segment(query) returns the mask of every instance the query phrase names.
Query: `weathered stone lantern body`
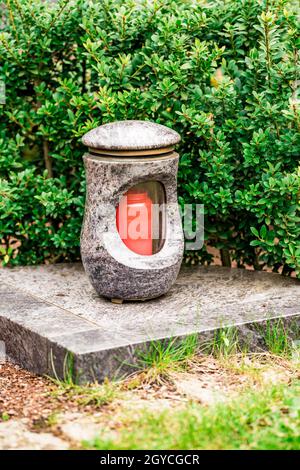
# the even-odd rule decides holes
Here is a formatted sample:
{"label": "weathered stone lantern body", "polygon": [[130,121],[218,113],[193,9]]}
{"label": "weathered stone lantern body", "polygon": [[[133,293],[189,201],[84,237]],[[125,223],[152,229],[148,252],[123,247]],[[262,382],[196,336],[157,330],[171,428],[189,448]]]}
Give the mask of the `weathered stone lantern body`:
{"label": "weathered stone lantern body", "polygon": [[[83,156],[86,171],[87,191],[84,221],[81,236],[81,252],[83,264],[91,282],[97,293],[114,301],[131,300],[142,300],[157,297],[167,292],[176,279],[182,260],[184,242],[180,216],[177,200],[177,173],[179,156],[174,151],[174,145],[179,142],[180,136],[174,131],[164,126],[145,121],[122,121],[103,125],[90,131],[83,138],[83,143],[89,147],[89,152]],[[129,236],[129,230],[135,228]]]}

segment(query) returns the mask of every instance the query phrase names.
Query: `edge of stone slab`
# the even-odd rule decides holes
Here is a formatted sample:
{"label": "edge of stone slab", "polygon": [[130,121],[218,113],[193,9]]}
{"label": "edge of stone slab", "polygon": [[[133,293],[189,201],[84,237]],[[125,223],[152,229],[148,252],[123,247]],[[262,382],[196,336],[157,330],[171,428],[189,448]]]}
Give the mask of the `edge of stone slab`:
{"label": "edge of stone slab", "polygon": [[[119,379],[137,370],[140,353],[154,343],[151,339],[127,345],[78,354],[56,340],[44,338],[22,326],[14,324],[13,328],[18,338],[18,349],[13,351],[8,346],[7,355],[13,362],[39,375],[46,375],[63,379],[72,376],[74,380],[79,383],[98,381],[102,382],[105,378],[114,379]],[[300,314],[295,314],[288,317],[276,317],[266,320],[234,325],[237,330],[241,343],[247,345],[250,352],[260,352],[266,350],[263,336],[267,323],[282,319],[288,333],[292,336],[300,331]],[[195,331],[180,336],[160,338],[156,340],[173,341],[181,341],[190,334],[196,334],[199,338],[199,344],[207,344],[213,337],[214,333],[223,327],[209,329],[199,332]],[[14,322],[7,320],[7,325]]]}
{"label": "edge of stone slab", "polygon": [[[172,341],[179,342],[188,336],[193,334],[198,336],[199,346],[207,345],[212,340],[215,333],[224,327],[212,328],[199,332],[196,331],[185,334],[172,337],[164,337],[153,340],[150,339],[145,341],[101,351],[75,355],[73,356],[74,362],[74,370],[77,382],[97,381],[101,382],[106,378],[118,380],[117,379],[123,378],[132,373],[140,368],[139,359],[140,355],[155,341]],[[240,345],[246,347],[249,352],[261,352],[268,351],[264,339],[264,334],[268,324],[282,319],[284,327],[291,338],[294,339],[299,338],[300,326],[300,313],[284,317],[277,316],[266,320],[244,323],[237,325],[231,325],[237,329]],[[294,338],[293,329],[297,330]],[[106,366],[99,369],[99,364]]]}
{"label": "edge of stone slab", "polygon": [[[9,286],[2,284],[0,292],[5,299],[6,294],[12,303],[10,315],[0,314],[0,340],[5,342],[8,356],[12,361],[40,375],[56,375],[60,378],[64,378],[66,371],[73,374],[81,382],[98,380],[103,381],[105,377],[118,378],[134,371],[138,361],[138,353],[149,346],[154,340],[164,340],[168,341],[175,338],[179,340],[191,334],[197,334],[201,342],[207,342],[214,332],[223,327],[235,326],[243,337],[250,337],[250,348],[262,350],[263,346],[262,335],[257,334],[257,325],[265,325],[270,321],[281,318],[290,329],[291,322],[296,321],[300,326],[300,308],[294,306],[292,311],[286,312],[284,318],[279,314],[270,315],[267,319],[259,321],[250,319],[233,324],[228,323],[215,328],[211,327],[197,331],[196,327],[179,335],[165,334],[160,337],[140,339],[130,343],[127,337],[119,338],[119,344],[110,346],[110,340],[116,335],[110,335],[109,331],[102,330],[86,320],[79,318],[69,311],[43,300],[38,300],[29,293],[24,293],[17,289],[18,299],[13,303],[14,293]],[[50,315],[54,314],[74,320],[73,331],[68,334],[57,334],[54,330],[52,335],[45,336],[45,325],[43,320],[39,324],[36,310],[45,308]],[[79,338],[83,339],[80,346]],[[92,341],[87,341],[89,336]]]}

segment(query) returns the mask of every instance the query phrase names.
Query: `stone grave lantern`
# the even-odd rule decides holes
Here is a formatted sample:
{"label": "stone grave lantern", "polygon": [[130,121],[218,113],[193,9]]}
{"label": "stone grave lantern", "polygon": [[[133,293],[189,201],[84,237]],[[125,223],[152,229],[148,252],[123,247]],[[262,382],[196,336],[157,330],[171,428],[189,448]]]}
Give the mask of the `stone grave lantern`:
{"label": "stone grave lantern", "polygon": [[146,121],[131,120],[106,124],[92,130],[83,136],[83,142],[90,150],[83,156],[86,171],[87,191],[84,220],[81,235],[81,252],[83,264],[90,281],[97,293],[119,304],[124,300],[144,300],[154,298],[166,293],[175,281],[179,271],[182,260],[184,244],[180,213],[177,201],[177,172],[179,156],[174,150],[174,145],[180,141],[179,134],[167,127]]}

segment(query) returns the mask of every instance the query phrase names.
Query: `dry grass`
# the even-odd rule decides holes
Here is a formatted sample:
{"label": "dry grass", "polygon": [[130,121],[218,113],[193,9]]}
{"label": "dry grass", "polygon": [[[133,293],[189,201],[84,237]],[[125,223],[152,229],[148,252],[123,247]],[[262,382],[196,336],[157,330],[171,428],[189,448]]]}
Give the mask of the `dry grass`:
{"label": "dry grass", "polygon": [[0,368],[0,420],[23,417],[27,418],[29,424],[37,429],[48,427],[54,430],[59,426],[60,416],[76,412],[97,416],[97,420],[111,433],[118,429],[130,414],[142,416],[145,410],[156,411],[180,409],[190,403],[198,403],[205,407],[218,403],[223,403],[239,395],[246,389],[262,390],[271,385],[289,384],[300,377],[299,361],[264,353],[262,354],[236,354],[229,357],[216,358],[212,356],[196,355],[185,360],[184,367],[175,367],[165,368],[162,374],[153,373],[150,368],[137,372],[123,381],[115,383],[107,381],[103,385],[93,384],[82,386],[72,384],[54,383],[45,378],[38,377],[11,364],[2,364]]}

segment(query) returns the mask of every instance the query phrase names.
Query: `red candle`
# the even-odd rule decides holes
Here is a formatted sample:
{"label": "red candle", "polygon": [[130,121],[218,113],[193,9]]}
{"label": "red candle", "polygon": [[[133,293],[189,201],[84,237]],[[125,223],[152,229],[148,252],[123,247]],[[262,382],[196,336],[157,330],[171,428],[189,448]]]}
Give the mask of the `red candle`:
{"label": "red candle", "polygon": [[129,190],[122,198],[116,212],[116,216],[117,228],[122,240],[129,249],[138,254],[145,255],[153,255],[152,244],[152,201],[146,192],[142,192],[137,190]]}

